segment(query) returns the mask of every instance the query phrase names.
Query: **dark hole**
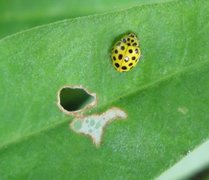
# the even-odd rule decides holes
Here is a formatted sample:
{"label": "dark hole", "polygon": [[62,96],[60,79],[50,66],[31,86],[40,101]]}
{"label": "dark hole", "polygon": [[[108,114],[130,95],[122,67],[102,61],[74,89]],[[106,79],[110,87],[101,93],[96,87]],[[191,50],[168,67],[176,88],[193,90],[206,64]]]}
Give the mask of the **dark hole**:
{"label": "dark hole", "polygon": [[66,87],[62,89],[61,90],[59,95],[60,97],[60,104],[65,110],[70,111],[77,111],[83,108],[87,105],[91,103],[95,100],[95,97],[87,93],[84,89],[80,88],[74,88]]}

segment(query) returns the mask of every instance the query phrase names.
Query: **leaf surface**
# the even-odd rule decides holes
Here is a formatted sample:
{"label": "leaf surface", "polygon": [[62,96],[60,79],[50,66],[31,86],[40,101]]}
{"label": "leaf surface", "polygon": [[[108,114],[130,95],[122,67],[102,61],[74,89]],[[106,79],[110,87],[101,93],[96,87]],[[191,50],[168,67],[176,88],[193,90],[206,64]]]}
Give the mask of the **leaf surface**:
{"label": "leaf surface", "polygon": [[99,0],[101,1],[95,0],[87,0],[83,1],[71,0],[58,0],[60,1],[52,0],[43,0],[45,1],[39,0],[34,1],[32,0],[20,0],[16,1],[12,0],[0,0],[0,38],[4,37],[11,34],[30,28],[48,23],[54,22],[60,20],[88,15],[97,13],[101,13],[113,11],[120,9],[124,9],[128,7],[131,7],[144,4],[159,3],[168,2],[172,0],[128,0],[130,1],[124,0]]}
{"label": "leaf surface", "polygon": [[[209,135],[208,119],[209,95],[209,43],[208,38],[209,26],[208,22],[209,16],[208,1],[186,0],[188,1],[175,1],[167,3],[144,5],[120,11],[62,21],[29,30],[0,40],[0,97],[1,101],[0,116],[0,172],[2,179],[14,178],[19,179],[27,178],[32,179],[80,179],[85,178],[114,179],[136,179],[140,178],[147,179],[154,178],[183,157],[191,150],[206,140]],[[90,139],[70,131],[68,125],[72,118],[63,114],[56,105],[58,90],[65,85],[80,85],[97,94],[99,104],[86,114],[101,113],[113,106],[121,108],[127,112],[129,118],[124,122],[114,122],[107,126],[103,135],[103,141],[100,148],[95,148]],[[119,73],[111,66],[110,53],[112,46],[121,35],[130,31],[136,33],[139,37],[143,57],[137,67],[126,73]]]}

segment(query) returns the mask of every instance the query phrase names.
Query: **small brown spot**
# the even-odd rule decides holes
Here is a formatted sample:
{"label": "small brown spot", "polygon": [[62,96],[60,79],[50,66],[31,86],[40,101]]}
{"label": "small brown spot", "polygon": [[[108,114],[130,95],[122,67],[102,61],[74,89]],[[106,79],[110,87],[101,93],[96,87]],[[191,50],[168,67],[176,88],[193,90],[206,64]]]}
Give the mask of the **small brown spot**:
{"label": "small brown spot", "polygon": [[131,49],[129,49],[129,53],[132,53],[134,51]]}
{"label": "small brown spot", "polygon": [[121,44],[121,42],[118,42],[116,46],[120,46]]}
{"label": "small brown spot", "polygon": [[118,57],[119,60],[121,60],[123,56],[122,54],[119,54]]}
{"label": "small brown spot", "polygon": [[126,48],[123,46],[121,46],[121,50],[124,50]]}
{"label": "small brown spot", "polygon": [[126,66],[122,66],[122,69],[125,70],[128,68]]}
{"label": "small brown spot", "polygon": [[137,58],[134,56],[133,55],[132,60],[135,60]]}
{"label": "small brown spot", "polygon": [[126,43],[126,39],[124,38],[123,37],[122,42]]}
{"label": "small brown spot", "polygon": [[113,64],[118,68],[120,65],[117,63]]}

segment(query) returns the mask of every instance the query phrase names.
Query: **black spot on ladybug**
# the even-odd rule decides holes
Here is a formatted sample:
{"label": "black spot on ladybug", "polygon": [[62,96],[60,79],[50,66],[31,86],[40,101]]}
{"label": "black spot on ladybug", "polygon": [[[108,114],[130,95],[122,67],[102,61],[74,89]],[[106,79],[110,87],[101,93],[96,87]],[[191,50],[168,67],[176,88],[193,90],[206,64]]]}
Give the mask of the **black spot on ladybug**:
{"label": "black spot on ladybug", "polygon": [[131,49],[129,49],[129,53],[132,53],[134,51]]}
{"label": "black spot on ladybug", "polygon": [[113,64],[118,68],[120,65],[117,63]]}
{"label": "black spot on ladybug", "polygon": [[136,41],[134,44],[133,42],[133,46],[137,46],[137,45]]}
{"label": "black spot on ladybug", "polygon": [[126,39],[129,41],[130,41],[130,38]]}
{"label": "black spot on ladybug", "polygon": [[118,52],[118,50],[115,50],[116,55]]}
{"label": "black spot on ladybug", "polygon": [[137,58],[134,56],[133,55],[132,60],[135,60]]}
{"label": "black spot on ladybug", "polygon": [[121,46],[121,50],[124,50],[126,48],[123,46]]}
{"label": "black spot on ladybug", "polygon": [[134,39],[132,39],[131,41],[133,44],[134,40]]}
{"label": "black spot on ladybug", "polygon": [[118,57],[119,60],[121,60],[123,56],[122,54],[119,54]]}
{"label": "black spot on ladybug", "polygon": [[133,64],[134,63],[129,63],[129,66],[132,66]]}
{"label": "black spot on ladybug", "polygon": [[126,66],[122,66],[122,69],[125,70],[128,68]]}
{"label": "black spot on ladybug", "polygon": [[117,57],[113,56],[113,59],[116,60],[116,58]]}
{"label": "black spot on ladybug", "polygon": [[122,42],[126,43],[126,39],[124,39],[126,38],[122,39]]}
{"label": "black spot on ladybug", "polygon": [[139,54],[138,53],[138,49],[135,49],[135,53]]}
{"label": "black spot on ladybug", "polygon": [[129,46],[131,46],[131,44],[129,43],[126,44]]}
{"label": "black spot on ladybug", "polygon": [[128,35],[131,37],[136,37],[132,34]]}
{"label": "black spot on ladybug", "polygon": [[120,46],[121,44],[121,42],[118,42],[116,46]]}

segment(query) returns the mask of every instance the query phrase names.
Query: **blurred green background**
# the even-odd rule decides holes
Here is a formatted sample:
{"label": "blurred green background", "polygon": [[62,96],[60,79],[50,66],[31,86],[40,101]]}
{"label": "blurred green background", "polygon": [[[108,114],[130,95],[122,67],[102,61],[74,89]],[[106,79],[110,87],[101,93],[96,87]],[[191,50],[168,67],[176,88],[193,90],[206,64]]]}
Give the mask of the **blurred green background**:
{"label": "blurred green background", "polygon": [[65,19],[72,18],[94,14],[102,13],[111,11],[124,9],[133,7],[137,5],[144,4],[171,1],[169,0],[128,0],[130,1],[124,0],[87,0],[83,1],[73,0],[29,0],[0,0],[0,39],[11,34],[37,26]]}

